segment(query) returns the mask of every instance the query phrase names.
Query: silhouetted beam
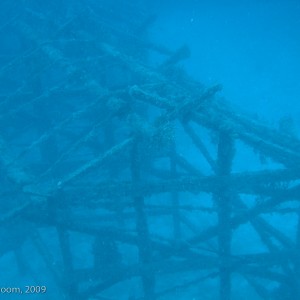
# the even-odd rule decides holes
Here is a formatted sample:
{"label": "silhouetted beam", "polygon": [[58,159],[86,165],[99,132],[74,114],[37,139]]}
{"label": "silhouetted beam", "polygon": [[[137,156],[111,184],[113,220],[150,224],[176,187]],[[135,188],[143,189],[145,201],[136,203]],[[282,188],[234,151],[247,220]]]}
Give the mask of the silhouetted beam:
{"label": "silhouetted beam", "polygon": [[[74,261],[73,252],[71,249],[71,245],[69,233],[66,229],[58,225],[56,228],[57,235],[60,249],[60,253],[62,258],[63,264],[63,271],[62,269],[64,287],[66,292],[71,299],[76,298],[77,292],[77,285],[74,281]],[[54,220],[57,218],[59,204],[64,202],[64,197],[63,193],[57,193],[55,199],[49,197],[46,217],[51,218]],[[66,215],[70,212],[66,209],[63,213]]]}
{"label": "silhouetted beam", "polygon": [[294,267],[296,278],[296,284],[297,288],[296,291],[297,295],[294,295],[298,297],[300,296],[300,208],[298,208],[298,214],[297,212],[298,218],[297,224],[296,239],[296,244],[295,251],[296,255],[294,257]]}
{"label": "silhouetted beam", "polygon": [[32,242],[35,247],[42,258],[43,259],[46,266],[51,273],[59,289],[65,294],[65,291],[63,282],[63,278],[61,272],[61,271],[58,267],[51,253],[43,241],[38,231],[36,231],[31,237]]}
{"label": "silhouetted beam", "polygon": [[[172,299],[177,296],[179,291],[182,290],[186,290],[190,287],[195,285],[199,285],[199,282],[202,282],[206,280],[211,280],[218,276],[219,274],[219,272],[211,272],[207,275],[201,276],[189,281],[186,281],[184,278],[185,282],[184,283],[173,286],[162,291],[157,293],[157,298],[165,296],[169,294],[170,295],[171,295]],[[138,298],[135,300],[143,300],[142,298]],[[172,292],[173,293],[175,294],[172,295]]]}
{"label": "silhouetted beam", "polygon": [[134,277],[139,276],[139,274],[146,274],[150,272],[153,272],[159,275],[168,274],[179,273],[187,271],[208,270],[215,269],[218,264],[217,259],[207,256],[203,256],[201,260],[195,261],[192,259],[187,259],[183,261],[161,261],[153,262],[150,264],[141,264],[129,266],[120,271],[116,274],[104,281],[92,283],[92,285],[85,290],[80,294],[78,299],[87,299],[92,296],[97,294],[111,287],[116,284]]}
{"label": "silhouetted beam", "polygon": [[196,168],[193,164],[189,162],[181,155],[177,153],[174,153],[174,159],[177,165],[184,170],[188,172],[193,176],[203,176],[202,172]]}
{"label": "silhouetted beam", "polygon": [[294,255],[291,249],[290,250],[286,250],[282,251],[278,250],[278,252],[271,253],[269,252],[262,252],[253,254],[249,254],[233,255],[231,257],[233,264],[233,266],[235,261],[236,261],[238,266],[247,265],[251,266],[258,265],[262,267],[266,266],[279,266],[283,264],[287,264],[294,256]]}
{"label": "silhouetted beam", "polygon": [[[263,242],[272,253],[278,252],[279,248],[275,245],[271,239],[271,237],[273,237],[279,241],[282,245],[288,248],[292,247],[293,244],[289,238],[288,238],[282,233],[277,229],[275,228],[264,219],[260,216],[258,216],[250,221],[252,225]],[[249,209],[240,199],[236,199],[234,203],[237,208],[241,208],[245,211]],[[272,212],[274,211],[274,207],[270,208]]]}
{"label": "silhouetted beam", "polygon": [[258,217],[255,221],[256,225],[260,228],[260,231],[262,231],[268,234],[278,240],[284,247],[289,249],[290,248],[294,246],[294,244],[290,238],[289,238],[277,229],[274,227],[261,217]]}
{"label": "silhouetted beam", "polygon": [[[267,279],[265,280],[274,281],[280,283],[288,283],[289,281],[289,277],[277,271],[268,270],[265,266],[255,266],[241,265],[241,267],[234,270],[244,275],[250,275],[256,278]],[[272,266],[270,266],[270,269],[272,269]]]}
{"label": "silhouetted beam", "polygon": [[199,137],[194,131],[188,123],[182,122],[182,125],[185,131],[190,137],[192,140],[194,144],[200,151],[206,160],[209,164],[211,168],[214,172],[217,172],[217,168],[216,163],[211,156],[204,144]]}
{"label": "silhouetted beam", "polygon": [[250,285],[251,286],[253,287],[256,292],[262,299],[266,300],[270,300],[271,298],[270,292],[268,291],[266,286],[265,286],[260,283],[259,283],[254,279],[247,275],[243,274],[245,276],[243,276],[247,281]]}

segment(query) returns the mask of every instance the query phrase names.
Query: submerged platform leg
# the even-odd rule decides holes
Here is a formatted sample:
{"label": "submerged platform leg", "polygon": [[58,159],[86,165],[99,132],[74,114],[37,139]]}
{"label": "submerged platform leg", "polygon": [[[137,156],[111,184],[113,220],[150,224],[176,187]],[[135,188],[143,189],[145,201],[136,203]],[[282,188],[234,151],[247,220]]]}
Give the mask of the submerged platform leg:
{"label": "submerged platform leg", "polygon": [[[230,223],[231,213],[231,193],[227,186],[222,183],[214,195],[214,197],[218,212],[218,225],[219,229],[218,240],[218,248],[220,260],[220,265],[219,269],[220,275],[220,300],[231,300],[231,276],[230,265],[231,243],[231,227]],[[217,176],[228,176],[231,171],[232,162],[234,154],[234,150],[233,139],[227,133],[220,133],[218,147],[217,170]]]}

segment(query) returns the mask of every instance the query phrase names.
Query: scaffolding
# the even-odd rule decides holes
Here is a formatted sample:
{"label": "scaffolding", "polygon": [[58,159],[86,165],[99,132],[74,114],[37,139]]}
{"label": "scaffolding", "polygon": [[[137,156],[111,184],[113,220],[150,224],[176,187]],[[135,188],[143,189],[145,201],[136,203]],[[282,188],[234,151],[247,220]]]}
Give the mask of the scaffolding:
{"label": "scaffolding", "polygon": [[[253,293],[257,299],[299,299],[300,245],[299,199],[300,181],[300,142],[290,131],[271,128],[258,119],[238,112],[218,95],[221,89],[219,85],[207,87],[189,77],[177,64],[189,55],[186,46],[174,51],[149,41],[146,33],[155,18],[143,11],[141,3],[123,4],[120,0],[110,3],[88,0],[71,4],[65,1],[59,7],[56,2],[41,5],[34,1],[21,1],[17,5],[4,0],[0,27],[3,37],[1,54],[0,119],[2,129],[0,138],[1,194],[1,257],[13,252],[17,264],[37,286],[45,285],[45,279],[38,275],[41,269],[45,270],[52,291],[62,299],[244,299],[242,293]],[[162,63],[155,67],[149,62],[151,55],[160,56]],[[259,249],[251,249],[252,244],[259,244]],[[246,167],[240,170],[242,159]]]}

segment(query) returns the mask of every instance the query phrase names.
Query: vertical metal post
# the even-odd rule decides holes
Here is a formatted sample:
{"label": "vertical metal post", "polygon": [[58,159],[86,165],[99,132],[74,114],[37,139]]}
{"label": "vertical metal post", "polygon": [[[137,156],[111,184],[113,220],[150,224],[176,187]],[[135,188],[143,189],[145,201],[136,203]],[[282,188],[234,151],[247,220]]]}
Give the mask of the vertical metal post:
{"label": "vertical metal post", "polygon": [[300,208],[298,208],[298,220],[296,241],[295,258],[295,276],[296,280],[295,285],[295,296],[294,294],[295,299],[298,298],[299,298],[300,294],[300,256]]}
{"label": "vertical metal post", "polygon": [[[231,227],[230,223],[231,213],[231,198],[230,191],[226,185],[221,182],[218,189],[215,193],[214,198],[217,205],[218,213],[218,247],[220,259],[220,265],[219,269],[220,273],[220,300],[231,300],[231,273],[229,263],[231,248]],[[234,145],[232,137],[225,133],[221,132],[219,136],[217,166],[217,176],[221,177],[230,175],[234,153]]]}
{"label": "vertical metal post", "polygon": [[[63,291],[66,299],[73,299],[77,297],[77,285],[74,279],[73,275],[74,271],[73,264],[73,256],[72,254],[69,233],[60,223],[55,225],[61,253],[63,262],[63,276],[64,277],[60,278],[62,286]],[[50,223],[57,223],[58,211],[62,206],[64,202],[64,195],[63,191],[57,191],[55,194],[47,199],[48,211],[48,218]],[[44,253],[45,252],[41,244],[38,239],[38,235],[34,238],[34,242],[40,253]],[[66,214],[67,214],[67,210],[60,212]],[[48,255],[42,255],[45,257]]]}
{"label": "vertical metal post", "polygon": [[[174,231],[173,229],[174,239],[175,241],[179,241],[181,238],[181,233],[180,218],[179,207],[179,197],[177,192],[172,192],[171,195],[172,206],[173,214],[173,225]],[[177,169],[176,166],[176,156],[175,150],[176,152],[175,145],[174,145],[173,144],[170,153],[170,168],[171,178],[176,178]]]}
{"label": "vertical metal post", "polygon": [[[151,258],[152,254],[149,236],[149,232],[146,214],[144,210],[144,197],[137,196],[133,198],[133,202],[136,214],[136,229],[138,237],[139,261],[147,268],[143,268],[143,273],[141,273],[144,292],[144,300],[155,300],[155,278],[153,273],[149,267],[150,267],[152,259]],[[141,179],[140,172],[140,155],[138,141],[135,141],[132,146],[131,159],[131,173],[133,185],[138,183]]]}

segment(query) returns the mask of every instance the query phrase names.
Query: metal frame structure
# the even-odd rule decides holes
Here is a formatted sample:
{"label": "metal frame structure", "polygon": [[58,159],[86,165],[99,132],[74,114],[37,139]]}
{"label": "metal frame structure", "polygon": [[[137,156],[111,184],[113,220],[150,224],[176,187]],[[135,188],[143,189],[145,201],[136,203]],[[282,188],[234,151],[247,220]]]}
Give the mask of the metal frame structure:
{"label": "metal frame structure", "polygon": [[[76,7],[72,5],[41,7],[34,1],[17,5],[3,3],[3,21],[0,29],[4,37],[2,54],[0,114],[1,130],[0,150],[1,178],[1,255],[14,252],[18,263],[38,285],[43,284],[38,272],[43,269],[51,280],[51,288],[63,299],[197,299],[244,299],[242,293],[251,290],[257,299],[299,299],[300,245],[299,199],[300,161],[300,141],[290,134],[266,126],[263,122],[237,112],[219,96],[220,86],[206,87],[187,76],[177,63],[187,55],[186,47],[175,52],[147,40],[145,31],[153,19],[144,12],[137,3],[131,5],[116,1],[112,4],[78,0]],[[165,60],[157,67],[150,66],[149,57],[154,54]],[[260,250],[252,251],[250,245],[260,241]],[[237,169],[242,159],[246,161],[244,170]],[[31,264],[31,248],[36,257]],[[263,165],[258,160],[262,158],[268,161]],[[7,55],[13,42],[15,48]]]}

